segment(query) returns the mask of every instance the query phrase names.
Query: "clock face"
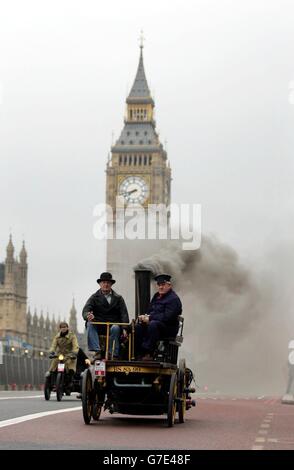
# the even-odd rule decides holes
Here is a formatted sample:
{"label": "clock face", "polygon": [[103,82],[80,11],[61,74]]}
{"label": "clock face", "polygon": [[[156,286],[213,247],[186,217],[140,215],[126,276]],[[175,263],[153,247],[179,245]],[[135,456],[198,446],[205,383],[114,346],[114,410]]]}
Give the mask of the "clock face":
{"label": "clock face", "polygon": [[137,176],[127,176],[121,183],[119,187],[119,195],[124,197],[127,204],[143,204],[149,196],[149,190],[147,182],[141,177]]}

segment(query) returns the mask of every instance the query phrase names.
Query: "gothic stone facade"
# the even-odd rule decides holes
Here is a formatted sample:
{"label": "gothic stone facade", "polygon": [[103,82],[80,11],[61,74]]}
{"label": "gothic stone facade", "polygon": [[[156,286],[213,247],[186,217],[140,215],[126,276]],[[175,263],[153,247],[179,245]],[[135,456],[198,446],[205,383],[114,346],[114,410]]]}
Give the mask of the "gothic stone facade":
{"label": "gothic stone facade", "polygon": [[6,335],[19,337],[24,340],[26,339],[27,331],[26,315],[27,295],[27,255],[24,244],[23,246],[18,261],[14,256],[14,247],[10,236],[10,239],[7,248],[7,253],[5,262],[0,264],[0,338]]}
{"label": "gothic stone facade", "polygon": [[[11,236],[6,251],[6,258],[4,263],[0,263],[0,339],[6,341],[6,343],[17,347],[22,345],[23,348],[32,348],[36,351],[48,351],[50,347],[53,336],[57,333],[60,320],[50,319],[48,312],[45,319],[42,310],[39,316],[36,310],[31,315],[30,308],[27,312],[27,254],[24,243],[18,259],[14,255],[14,248]],[[77,312],[73,301],[69,316],[69,327],[77,334],[81,347],[85,349],[85,339],[83,334],[77,332]]]}

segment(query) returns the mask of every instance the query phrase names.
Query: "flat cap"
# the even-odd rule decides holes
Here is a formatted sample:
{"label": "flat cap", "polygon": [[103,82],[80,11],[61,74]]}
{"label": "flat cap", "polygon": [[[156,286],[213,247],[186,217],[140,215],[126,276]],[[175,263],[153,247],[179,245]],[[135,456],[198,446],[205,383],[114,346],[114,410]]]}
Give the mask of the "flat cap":
{"label": "flat cap", "polygon": [[158,284],[168,282],[170,282],[171,276],[167,274],[159,274],[155,276],[154,279],[157,283]]}

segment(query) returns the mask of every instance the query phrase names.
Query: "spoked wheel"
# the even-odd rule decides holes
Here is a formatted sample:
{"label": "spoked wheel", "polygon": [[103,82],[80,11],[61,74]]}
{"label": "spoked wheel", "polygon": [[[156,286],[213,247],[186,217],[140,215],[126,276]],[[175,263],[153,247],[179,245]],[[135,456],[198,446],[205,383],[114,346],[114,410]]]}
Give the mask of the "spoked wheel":
{"label": "spoked wheel", "polygon": [[176,398],[177,392],[177,375],[176,373],[171,376],[168,403],[168,411],[167,415],[168,427],[172,427],[174,425],[176,412],[177,408]]}
{"label": "spoked wheel", "polygon": [[51,376],[47,376],[49,377],[46,377],[44,387],[44,392],[45,400],[50,400],[51,390]]}
{"label": "spoked wheel", "polygon": [[63,396],[64,380],[64,373],[59,372],[57,375],[56,380],[56,393],[57,401],[61,401]]}
{"label": "spoked wheel", "polygon": [[96,400],[93,406],[92,416],[95,421],[98,421],[100,417],[102,409],[102,405],[97,403],[97,401]]}
{"label": "spoked wheel", "polygon": [[186,385],[186,376],[185,374],[186,364],[184,359],[181,359],[179,363],[178,378],[178,386],[177,395],[179,399],[178,404],[178,409],[179,423],[183,423],[185,421],[186,401],[186,391],[185,393]]}
{"label": "spoked wheel", "polygon": [[93,391],[92,379],[91,374],[89,370],[85,370],[82,380],[82,402],[83,416],[85,424],[90,424],[91,418],[93,414]]}
{"label": "spoked wheel", "polygon": [[[92,416],[95,421],[98,421],[100,417],[102,409],[104,402],[105,396],[105,392],[98,387],[97,387],[95,391],[95,397],[93,405]],[[98,385],[96,382],[96,386]]]}

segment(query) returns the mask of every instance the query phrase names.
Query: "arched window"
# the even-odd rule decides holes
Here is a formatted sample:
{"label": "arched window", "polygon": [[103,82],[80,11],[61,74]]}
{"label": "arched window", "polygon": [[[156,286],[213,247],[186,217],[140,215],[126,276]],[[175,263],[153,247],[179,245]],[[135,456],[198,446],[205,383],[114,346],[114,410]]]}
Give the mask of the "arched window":
{"label": "arched window", "polygon": [[139,165],[142,165],[142,157],[140,154],[139,159]]}

